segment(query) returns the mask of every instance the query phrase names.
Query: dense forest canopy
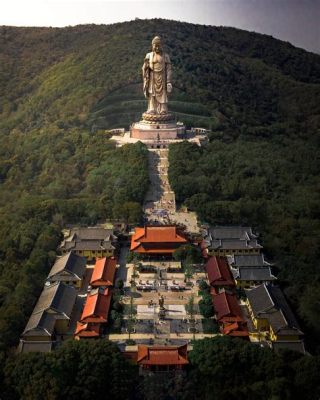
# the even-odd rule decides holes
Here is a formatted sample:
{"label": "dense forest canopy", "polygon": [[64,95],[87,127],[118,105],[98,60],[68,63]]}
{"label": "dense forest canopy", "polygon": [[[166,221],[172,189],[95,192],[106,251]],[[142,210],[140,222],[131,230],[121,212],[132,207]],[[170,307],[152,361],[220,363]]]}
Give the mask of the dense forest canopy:
{"label": "dense forest canopy", "polygon": [[[141,143],[116,149],[106,129],[126,127],[139,119],[146,106],[141,87],[141,67],[144,55],[150,48],[151,39],[157,34],[162,36],[174,67],[174,92],[169,105],[176,116],[188,126],[200,126],[212,129],[209,146],[201,149],[186,143],[170,147],[170,179],[178,200],[197,212],[201,220],[212,223],[236,223],[251,224],[259,230],[268,255],[274,258],[281,282],[305,329],[313,352],[319,351],[317,338],[320,324],[318,311],[320,276],[318,269],[319,249],[319,177],[320,57],[268,36],[231,28],[203,26],[164,20],[138,20],[105,26],[87,25],[63,28],[32,28],[0,27],[0,371],[0,379],[13,398],[42,398],[38,386],[40,377],[45,376],[41,388],[51,398],[78,396],[77,389],[59,385],[58,376],[51,377],[53,364],[57,374],[61,373],[61,352],[53,356],[12,358],[11,354],[35,303],[54,258],[62,226],[68,223],[90,224],[106,218],[140,221],[142,201],[148,186],[147,149]],[[270,385],[266,386],[259,369],[245,389],[227,393],[217,386],[214,392],[222,398],[253,398],[266,392],[270,398],[291,399],[295,391],[300,394],[304,385],[315,386],[313,373],[319,360],[294,357],[291,370],[284,372],[282,361],[270,352],[262,353],[259,348],[248,352],[235,346],[236,353],[248,355],[247,363],[269,364]],[[194,355],[187,382],[197,382],[199,370],[214,382],[213,375],[229,371],[229,364],[221,364],[221,370],[202,371],[202,358]],[[117,361],[119,354],[115,356],[114,368],[129,368]],[[175,383],[168,382],[166,396],[171,395]],[[181,389],[181,398],[192,398],[192,393]],[[146,394],[154,383],[148,381],[141,391]],[[210,394],[205,386],[201,390],[202,398],[210,398]],[[41,374],[31,368],[37,358]],[[26,375],[31,377],[29,386],[22,380]],[[297,385],[289,390],[288,385],[294,378]],[[181,388],[190,388],[185,381],[181,381]],[[68,353],[80,351],[77,344]],[[110,355],[114,350],[98,348]],[[82,374],[74,378],[80,383]],[[118,398],[127,394],[120,392]]]}
{"label": "dense forest canopy", "polygon": [[193,350],[189,354],[190,363],[184,374],[167,373],[139,376],[137,367],[124,359],[116,345],[106,340],[90,341],[67,341],[53,353],[41,354],[27,354],[9,359],[3,373],[2,395],[11,400],[25,399],[32,400],[52,399],[89,400],[93,398],[124,400],[148,400],[152,398],[163,400],[196,400],[200,398],[207,400],[217,399],[228,400],[254,400],[258,398],[269,400],[290,400],[299,399],[312,400],[319,397],[320,391],[318,372],[320,365],[320,357],[307,357],[295,352],[285,351],[278,355],[270,349],[262,349],[245,341],[228,337],[218,337],[211,339],[205,339],[195,342]]}

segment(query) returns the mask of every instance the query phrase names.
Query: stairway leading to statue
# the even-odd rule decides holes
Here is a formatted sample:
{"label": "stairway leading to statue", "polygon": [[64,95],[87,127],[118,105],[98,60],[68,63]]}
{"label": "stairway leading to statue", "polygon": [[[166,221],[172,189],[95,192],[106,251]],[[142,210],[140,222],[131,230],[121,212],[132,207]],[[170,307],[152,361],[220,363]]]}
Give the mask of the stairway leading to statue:
{"label": "stairway leading to statue", "polygon": [[149,174],[150,186],[145,198],[144,207],[145,217],[150,223],[159,222],[163,224],[171,222],[170,217],[176,212],[175,195],[170,186],[168,178],[168,149],[149,149]]}

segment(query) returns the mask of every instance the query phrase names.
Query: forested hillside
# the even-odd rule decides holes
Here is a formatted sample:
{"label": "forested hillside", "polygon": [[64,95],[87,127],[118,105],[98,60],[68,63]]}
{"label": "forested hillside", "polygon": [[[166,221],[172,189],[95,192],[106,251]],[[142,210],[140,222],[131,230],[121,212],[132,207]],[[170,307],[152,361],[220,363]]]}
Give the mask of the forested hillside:
{"label": "forested hillside", "polygon": [[226,336],[214,338],[198,340],[189,354],[190,364],[184,374],[164,373],[138,375],[138,368],[125,360],[116,345],[107,340],[67,341],[54,352],[45,354],[30,353],[8,360],[4,373],[4,383],[1,388],[3,398],[13,400],[25,399],[36,400],[49,399],[90,400],[94,397],[105,400],[148,400],[153,398],[159,400],[196,400],[200,398],[207,400],[217,399],[226,400],[255,400],[259,398],[266,400],[293,400],[298,399],[313,400],[319,396],[320,390],[318,375],[320,364],[320,357],[303,356],[296,352],[285,352],[278,354],[267,348],[262,349],[243,340]]}
{"label": "forested hillside", "polygon": [[[146,105],[142,95],[141,70],[144,54],[149,51],[152,38],[157,34],[162,36],[174,68],[174,92],[169,106],[186,125],[206,127],[212,130],[209,146],[200,149],[187,143],[170,148],[170,180],[179,201],[196,210],[203,221],[214,223],[248,223],[260,230],[268,255],[274,257],[281,281],[307,332],[314,352],[318,351],[320,274],[318,270],[319,250],[319,183],[320,57],[267,36],[230,28],[203,26],[164,20],[137,20],[132,22],[103,26],[88,25],[63,28],[28,28],[0,27],[0,361],[0,384],[4,376],[10,389],[16,368],[9,359],[6,371],[1,371],[5,364],[2,360],[11,353],[40,292],[43,281],[53,261],[62,226],[68,223],[93,223],[106,218],[120,218],[132,222],[140,219],[142,199],[148,186],[147,149],[141,144],[116,149],[106,130],[117,127],[127,127],[139,118]],[[22,396],[24,385],[23,379],[13,398]],[[259,387],[254,394],[264,392],[258,376]],[[32,392],[25,394],[23,398],[32,398]],[[274,390],[269,387],[270,399]]]}

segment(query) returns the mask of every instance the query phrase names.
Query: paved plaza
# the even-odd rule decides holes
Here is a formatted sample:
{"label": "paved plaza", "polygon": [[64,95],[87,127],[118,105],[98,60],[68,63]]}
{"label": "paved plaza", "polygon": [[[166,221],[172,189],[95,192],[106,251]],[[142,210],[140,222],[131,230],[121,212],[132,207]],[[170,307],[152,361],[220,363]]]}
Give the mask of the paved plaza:
{"label": "paved plaza", "polygon": [[[185,342],[195,338],[205,337],[204,329],[202,324],[203,318],[199,311],[198,303],[200,299],[198,282],[202,279],[206,279],[205,272],[195,272],[187,286],[185,276],[181,269],[181,262],[172,261],[148,261],[142,262],[139,268],[133,264],[121,263],[117,271],[117,276],[125,277],[124,293],[121,300],[124,306],[123,317],[121,328],[121,333],[108,335],[109,339],[120,342],[129,339],[128,327],[132,329],[130,336],[136,343],[147,341],[157,344],[172,344],[172,340],[181,340]],[[186,311],[186,307],[192,295],[194,303],[193,312],[193,321],[190,321],[190,316]],[[164,315],[160,317],[160,299],[162,295],[164,303]],[[152,272],[140,272],[145,270],[149,268]]]}

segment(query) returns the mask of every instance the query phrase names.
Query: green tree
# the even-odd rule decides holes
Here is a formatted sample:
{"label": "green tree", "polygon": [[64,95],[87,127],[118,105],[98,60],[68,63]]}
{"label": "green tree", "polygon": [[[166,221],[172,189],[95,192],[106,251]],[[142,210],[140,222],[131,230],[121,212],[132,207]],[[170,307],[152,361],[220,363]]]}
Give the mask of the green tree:
{"label": "green tree", "polygon": [[199,302],[199,308],[200,312],[205,318],[209,318],[213,316],[214,314],[214,310],[211,295],[206,293],[204,294],[203,294],[202,298]]}

